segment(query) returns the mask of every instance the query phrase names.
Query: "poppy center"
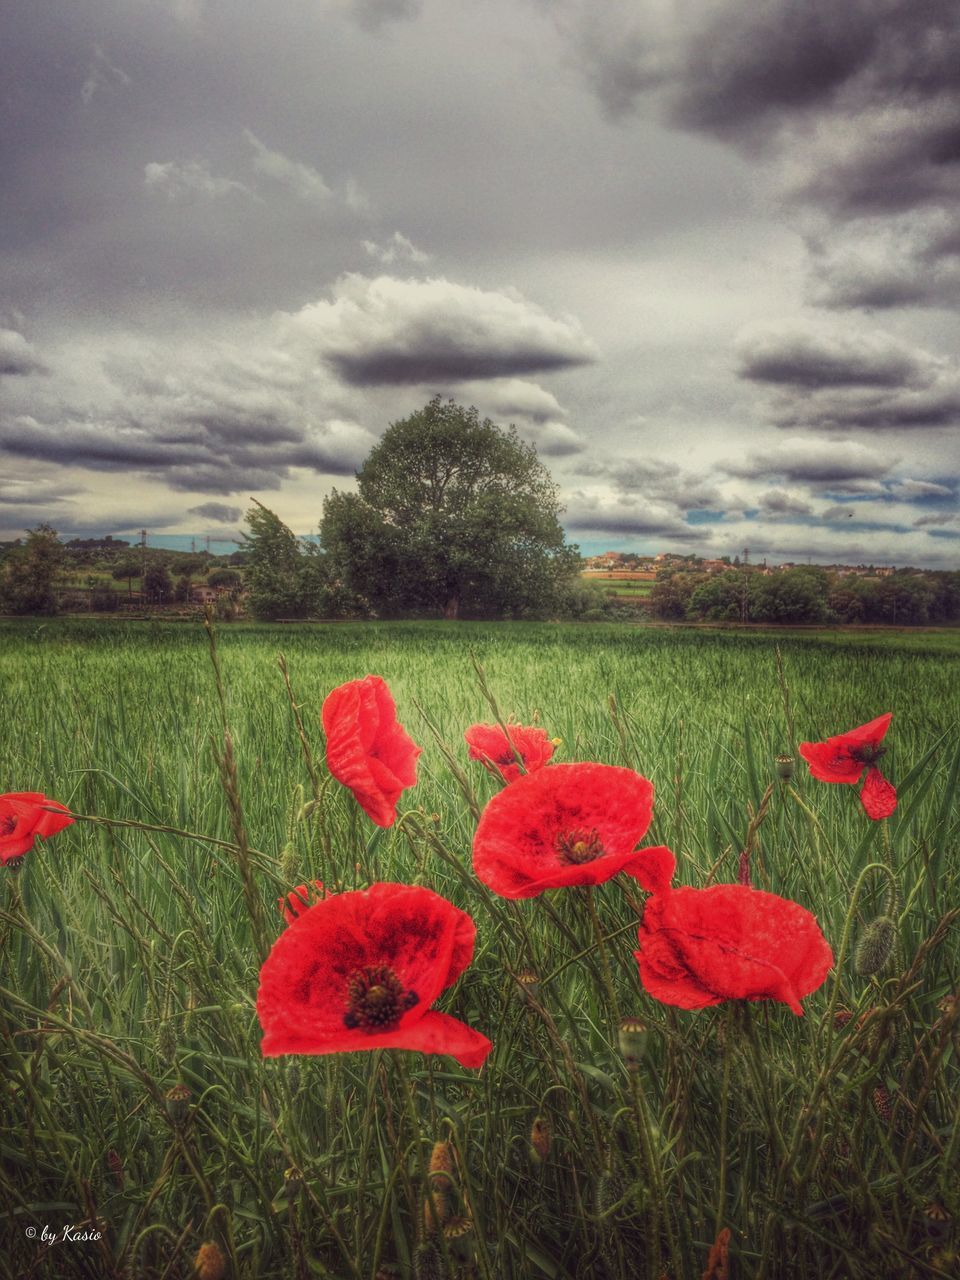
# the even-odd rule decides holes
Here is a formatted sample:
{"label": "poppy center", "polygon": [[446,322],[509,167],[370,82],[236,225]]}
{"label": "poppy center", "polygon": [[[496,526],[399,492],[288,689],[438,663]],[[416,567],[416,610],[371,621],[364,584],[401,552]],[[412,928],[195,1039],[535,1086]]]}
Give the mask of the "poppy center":
{"label": "poppy center", "polygon": [[868,743],[860,746],[851,751],[850,754],[854,759],[866,765],[872,765],[884,755],[886,754],[886,748],[878,743]]}
{"label": "poppy center", "polygon": [[350,1029],[358,1028],[370,1033],[394,1030],[402,1015],[417,1003],[419,998],[414,990],[405,990],[398,976],[387,966],[365,966],[352,974],[348,982],[348,1007],[343,1019],[345,1026]]}
{"label": "poppy center", "polygon": [[556,849],[562,860],[574,865],[580,865],[594,860],[602,855],[605,851],[596,828],[588,832],[581,829],[577,829],[559,834],[556,843]]}
{"label": "poppy center", "polygon": [[8,836],[13,832],[17,822],[16,818],[8,815],[0,818],[0,838]]}
{"label": "poppy center", "polygon": [[501,754],[501,755],[496,758],[495,763],[499,766],[508,766],[517,763],[517,755],[512,751]]}

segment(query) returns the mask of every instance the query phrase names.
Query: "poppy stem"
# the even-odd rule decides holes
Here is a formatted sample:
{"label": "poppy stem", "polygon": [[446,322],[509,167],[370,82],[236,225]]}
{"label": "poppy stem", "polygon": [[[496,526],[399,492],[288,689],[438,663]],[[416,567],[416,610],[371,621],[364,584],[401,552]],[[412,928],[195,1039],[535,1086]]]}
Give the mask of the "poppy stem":
{"label": "poppy stem", "polygon": [[602,976],[614,1027],[619,1027],[621,1017],[620,1008],[616,993],[606,945],[606,940],[596,907],[593,885],[587,885],[586,890],[586,899],[596,941],[596,945],[600,956]]}
{"label": "poppy stem", "polygon": [[453,1263],[444,1231],[433,1183],[424,1151],[424,1140],[413,1094],[413,1090],[402,1051],[393,1051],[391,1055],[397,1075],[401,1084],[401,1090],[414,1141],[418,1171],[422,1185],[424,1202],[428,1212],[424,1217],[424,1222],[429,1221],[440,1244],[446,1276],[454,1276]]}
{"label": "poppy stem", "polygon": [[721,1091],[718,1186],[714,1235],[719,1235],[725,1214],[729,1096],[732,1056],[732,1042],[734,1030],[734,1004],[727,1004],[723,1044],[723,1073]]}

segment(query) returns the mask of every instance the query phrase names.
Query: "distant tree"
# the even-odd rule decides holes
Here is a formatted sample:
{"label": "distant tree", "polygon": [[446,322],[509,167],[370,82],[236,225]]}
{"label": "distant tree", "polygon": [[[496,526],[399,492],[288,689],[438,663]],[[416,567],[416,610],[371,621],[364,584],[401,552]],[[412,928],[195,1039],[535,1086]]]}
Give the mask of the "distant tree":
{"label": "distant tree", "polygon": [[649,600],[650,609],[654,616],[663,620],[677,620],[685,617],[693,592],[693,584],[684,573],[668,573],[658,577],[650,593]]}
{"label": "distant tree", "polygon": [[378,613],[431,612],[454,618],[462,613],[489,615],[547,610],[555,606],[564,583],[579,567],[578,549],[565,545],[556,487],[533,447],[522,442],[513,427],[503,430],[475,411],[437,397],[416,413],[391,425],[357,474],[358,494],[333,493],[324,503],[321,538],[335,577],[349,594],[365,599]]}
{"label": "distant tree", "polygon": [[192,581],[190,574],[186,573],[181,575],[177,580],[173,592],[173,599],[178,603],[186,603],[190,600]]}
{"label": "distant tree", "polygon": [[325,601],[326,572],[322,557],[315,545],[301,542],[273,511],[254,500],[254,506],[244,516],[250,531],[245,536],[247,555],[244,578],[249,594],[249,608],[254,617],[265,619],[308,617],[323,612]]}
{"label": "distant tree", "polygon": [[112,576],[115,580],[127,582],[128,596],[132,590],[132,580],[140,576],[142,569],[142,562],[132,556],[124,556],[112,568]]}
{"label": "distant tree", "polygon": [[173,595],[173,585],[165,563],[158,561],[154,561],[147,566],[143,581],[143,591],[152,602],[161,603],[169,602]]}
{"label": "distant tree", "polygon": [[218,568],[207,573],[207,584],[216,588],[221,588],[235,592],[241,588],[243,580],[238,570],[230,568]]}
{"label": "distant tree", "polygon": [[54,580],[63,560],[63,548],[56,531],[49,524],[42,524],[28,531],[25,542],[16,546],[5,556],[0,581],[0,603],[10,612],[18,614],[51,614],[57,612],[57,602],[53,587]]}

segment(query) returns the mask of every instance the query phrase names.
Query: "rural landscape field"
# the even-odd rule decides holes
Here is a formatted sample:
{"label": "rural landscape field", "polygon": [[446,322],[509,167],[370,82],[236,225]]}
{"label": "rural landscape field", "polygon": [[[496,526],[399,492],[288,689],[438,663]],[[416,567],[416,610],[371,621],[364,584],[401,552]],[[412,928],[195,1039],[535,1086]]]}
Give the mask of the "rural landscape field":
{"label": "rural landscape field", "polygon": [[[646,627],[459,623],[236,625],[213,635],[200,624],[35,618],[0,621],[0,680],[5,692],[0,771],[9,790],[43,791],[77,819],[4,872],[2,916],[4,1268],[19,1277],[464,1278],[852,1278],[956,1276],[960,1195],[958,739],[958,632],[771,633]],[[498,721],[540,726],[559,743],[545,771],[580,760],[635,770],[655,784],[653,822],[642,843],[672,848],[680,885],[734,884],[746,869],[755,890],[792,900],[813,913],[833,954],[833,968],[796,1015],[780,1000],[729,1000],[694,1011],[665,1004],[642,989],[634,956],[645,890],[629,876],[510,901],[479,882],[470,863],[476,820],[503,782],[466,755],[465,729]],[[390,881],[427,887],[470,915],[477,927],[473,959],[437,1007],[494,1042],[482,1068],[461,1067],[451,1056],[387,1049],[263,1058],[256,1003],[260,962],[286,928],[277,899],[317,878],[329,895]],[[424,749],[391,828],[373,826],[347,789],[326,775],[319,709],[331,689],[370,674],[384,677],[408,734]],[[871,821],[852,787],[816,781],[796,749],[801,741],[820,742],[892,711],[882,769],[899,793],[894,816]],[[90,1232],[90,1239],[51,1242],[30,1225]]]}

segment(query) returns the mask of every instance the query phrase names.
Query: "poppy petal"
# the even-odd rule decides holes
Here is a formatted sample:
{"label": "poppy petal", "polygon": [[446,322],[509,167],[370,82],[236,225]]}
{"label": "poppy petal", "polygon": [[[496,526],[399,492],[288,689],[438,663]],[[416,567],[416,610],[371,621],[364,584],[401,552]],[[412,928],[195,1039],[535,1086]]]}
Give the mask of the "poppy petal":
{"label": "poppy petal", "polygon": [[369,675],[361,679],[348,682],[331,691],[323,703],[322,721],[327,740],[326,757],[330,773],[352,792],[357,801],[374,823],[383,827],[392,826],[396,815],[396,804],[402,792],[416,782],[416,763],[421,751],[397,721],[395,704],[384,679]]}
{"label": "poppy petal", "polygon": [[[296,918],[276,942],[261,971],[256,1008],[264,1031],[263,1052],[269,1056],[281,1053],[320,1053],[381,1047],[418,1047],[395,1038],[410,1035],[441,991],[453,983],[472,958],[475,927],[469,916],[427,888],[380,882],[369,889],[327,897]],[[349,1022],[351,980],[365,970],[386,967],[410,1004],[398,1009],[394,1025],[373,1033]]]}
{"label": "poppy petal", "polygon": [[798,748],[800,756],[807,761],[812,776],[818,780],[833,783],[857,783],[868,765],[863,757],[865,749],[878,748],[888,729],[892,719],[892,713],[887,713],[863,725],[842,734],[833,736],[821,743],[802,742]]}
{"label": "poppy petal", "polygon": [[[633,875],[646,864],[645,852],[635,849],[650,824],[653,806],[653,784],[630,769],[587,762],[576,764],[559,764],[516,779],[490,800],[480,818],[473,842],[473,866],[478,878],[501,896],[512,898],[534,897],[550,887],[600,884],[623,870]],[[587,854],[564,855],[564,842],[587,850]]]}
{"label": "poppy petal", "polygon": [[19,858],[33,848],[37,837],[44,839],[50,837],[73,823],[75,819],[66,807],[38,792],[20,792],[0,795],[0,863],[5,864],[12,859]]}
{"label": "poppy petal", "polygon": [[360,1049],[400,1049],[452,1056],[466,1068],[480,1068],[493,1046],[489,1039],[453,1017],[437,1011],[427,1011],[422,1017],[393,1031],[376,1034],[360,1033],[341,1028],[337,1035],[294,1035],[280,1027],[271,1028],[264,1036],[260,1045],[263,1056],[272,1057],[288,1054],[325,1054],[356,1051]]}
{"label": "poppy petal", "polygon": [[820,987],[833,963],[832,952],[812,914],[797,903],[742,885],[718,885],[705,889],[683,888],[652,897],[646,904],[639,934],[640,951],[636,952],[642,985],[660,1002],[688,1009],[702,1008],[731,999],[774,999],[787,1004],[795,1014],[802,1014],[801,999]]}
{"label": "poppy petal", "polygon": [[[554,747],[545,730],[536,726],[506,725],[506,731],[498,724],[474,724],[465,731],[464,737],[469,749],[469,759],[481,762],[488,771],[499,775],[508,783],[527,773],[534,772],[548,762],[553,755]],[[517,761],[519,755],[523,770]]]}
{"label": "poppy petal", "polygon": [[863,807],[869,817],[874,820],[886,819],[895,812],[897,805],[897,795],[895,787],[883,776],[879,769],[870,768],[860,795]]}

